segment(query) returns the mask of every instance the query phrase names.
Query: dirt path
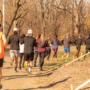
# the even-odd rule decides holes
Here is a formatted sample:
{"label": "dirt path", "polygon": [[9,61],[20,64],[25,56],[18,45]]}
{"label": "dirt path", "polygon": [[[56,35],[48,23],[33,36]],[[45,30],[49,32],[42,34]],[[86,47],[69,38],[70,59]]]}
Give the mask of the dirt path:
{"label": "dirt path", "polygon": [[[10,64],[10,60],[9,53],[6,53],[5,58],[4,57],[5,61],[3,69],[3,73],[2,82],[3,87],[2,90],[44,90],[46,89],[42,89],[38,88],[41,87],[41,83],[40,80],[42,77],[41,78],[42,72],[39,71],[38,67],[33,67],[32,71],[32,75],[28,76],[28,73],[24,70],[26,69],[19,70],[19,68],[17,73],[14,72],[14,64],[11,68]],[[47,71],[43,71],[43,73],[45,72]],[[50,90],[49,88],[48,90]]]}

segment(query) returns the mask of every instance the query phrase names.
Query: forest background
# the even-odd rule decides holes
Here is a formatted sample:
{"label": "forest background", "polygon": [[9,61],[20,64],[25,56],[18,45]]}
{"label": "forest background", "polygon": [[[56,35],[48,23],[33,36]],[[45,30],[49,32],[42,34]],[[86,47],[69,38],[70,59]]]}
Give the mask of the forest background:
{"label": "forest background", "polygon": [[[5,0],[5,33],[7,37],[13,33],[13,28],[16,27],[19,29],[19,33],[20,35],[24,33],[27,34],[27,30],[30,29],[34,30],[33,31],[34,37],[38,34],[43,33],[45,36],[45,38],[49,37],[54,38],[54,35],[58,35],[58,38],[61,40],[65,37],[67,33],[70,33],[70,35],[72,38],[73,41],[78,35],[79,34],[81,34],[84,40],[85,40],[88,34],[90,34],[90,1],[88,0]],[[3,15],[2,10],[3,0],[0,0],[0,23],[2,24]]]}

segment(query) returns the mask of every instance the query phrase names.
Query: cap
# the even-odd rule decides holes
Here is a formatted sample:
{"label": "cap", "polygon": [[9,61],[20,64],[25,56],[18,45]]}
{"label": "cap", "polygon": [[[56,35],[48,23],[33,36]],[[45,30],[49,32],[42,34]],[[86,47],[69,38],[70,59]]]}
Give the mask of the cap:
{"label": "cap", "polygon": [[28,31],[28,34],[32,34],[33,32],[30,28]]}
{"label": "cap", "polygon": [[18,31],[18,28],[15,28],[12,30],[17,31]]}

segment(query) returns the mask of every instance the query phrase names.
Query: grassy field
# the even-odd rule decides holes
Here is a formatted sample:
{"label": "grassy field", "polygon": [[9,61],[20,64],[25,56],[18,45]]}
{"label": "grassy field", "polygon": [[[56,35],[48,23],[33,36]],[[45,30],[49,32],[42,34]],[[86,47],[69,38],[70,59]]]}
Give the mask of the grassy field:
{"label": "grassy field", "polygon": [[[64,50],[60,50],[62,51],[58,51],[58,56],[57,54],[58,59],[57,57],[58,61],[55,61],[55,59],[53,59],[53,62],[50,57],[50,61],[46,61],[48,60],[45,58],[44,69],[50,69],[57,68],[57,67],[62,65],[65,64],[65,59],[67,58],[62,59],[62,55],[64,54]],[[73,56],[76,52],[76,48],[69,50],[71,51],[70,54],[69,58],[67,63],[72,61],[73,60]],[[81,51],[84,55],[85,53],[85,48],[82,48],[80,52],[80,57],[81,55]],[[89,60],[90,59],[90,55],[87,55],[86,59],[85,60]],[[83,61],[84,59],[82,58],[77,62]],[[53,55],[53,51],[52,50],[51,57]]]}

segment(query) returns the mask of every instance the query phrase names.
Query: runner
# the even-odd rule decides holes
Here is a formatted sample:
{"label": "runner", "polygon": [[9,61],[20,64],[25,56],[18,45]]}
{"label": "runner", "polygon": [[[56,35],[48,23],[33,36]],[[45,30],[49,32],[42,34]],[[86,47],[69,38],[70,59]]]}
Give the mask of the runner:
{"label": "runner", "polygon": [[7,45],[6,36],[5,35],[1,30],[1,23],[0,25],[0,90],[2,87],[1,83],[2,73],[3,62],[4,54],[4,49],[6,49]]}
{"label": "runner", "polygon": [[[20,56],[20,60],[19,65],[19,69],[21,69],[22,57],[23,59],[23,69],[24,67],[24,61],[25,61],[23,57],[24,55],[24,44],[21,45],[22,44],[18,44],[20,45],[20,51],[19,50]],[[21,39],[22,40],[25,36],[25,34],[22,34]]]}
{"label": "runner", "polygon": [[[88,37],[85,42],[86,46],[86,52],[87,54],[89,50],[90,52],[90,35],[89,33]],[[85,55],[84,59],[84,61],[86,57]]]}
{"label": "runner", "polygon": [[28,74],[29,76],[31,74],[31,70],[33,65],[34,53],[34,45],[36,47],[37,46],[36,41],[36,39],[31,36],[33,36],[33,32],[30,28],[30,30],[28,30],[28,33],[26,37],[23,37],[25,38],[21,41],[21,45],[22,44],[26,45],[24,47],[24,56],[25,62],[24,66],[27,71],[27,67],[29,67]]}
{"label": "runner", "polygon": [[54,53],[52,59],[52,61],[55,56],[56,60],[57,62],[58,60],[57,59],[57,55],[58,45],[60,45],[60,41],[56,38],[59,36],[55,35],[54,40],[51,41],[51,44],[54,46],[52,46]]}
{"label": "runner", "polygon": [[66,34],[68,35],[62,40],[63,45],[64,43],[64,49],[65,53],[62,57],[63,59],[65,55],[66,57],[65,63],[66,62],[67,62],[69,56],[70,50],[70,45],[71,41],[70,34]]}
{"label": "runner", "polygon": [[[34,63],[34,67],[36,67],[36,63],[38,56],[38,47],[39,46],[35,47],[35,58]],[[40,38],[41,35],[39,35],[41,34],[37,35],[36,40]]]}
{"label": "runner", "polygon": [[49,46],[47,41],[44,40],[44,35],[42,33],[40,38],[41,39],[39,39],[36,41],[38,45],[38,48],[39,60],[40,71],[44,70],[43,69],[42,66],[43,68],[44,60],[45,56],[46,48],[47,47]]}
{"label": "runner", "polygon": [[18,34],[18,29],[16,28],[13,29],[13,34],[9,37],[8,42],[9,45],[10,43],[10,52],[11,62],[10,63],[12,67],[13,63],[14,59],[15,59],[15,72],[19,72],[17,70],[18,64],[19,50],[19,46],[20,36]]}
{"label": "runner", "polygon": [[47,39],[49,46],[50,47],[46,47],[46,52],[47,60],[48,62],[50,57],[51,51],[51,38],[49,36]]}
{"label": "runner", "polygon": [[78,58],[81,47],[82,43],[83,45],[83,40],[81,39],[81,35],[79,35],[79,39],[78,37],[74,42],[76,45],[77,52],[76,53],[73,57],[74,60],[77,55],[77,59]]}

